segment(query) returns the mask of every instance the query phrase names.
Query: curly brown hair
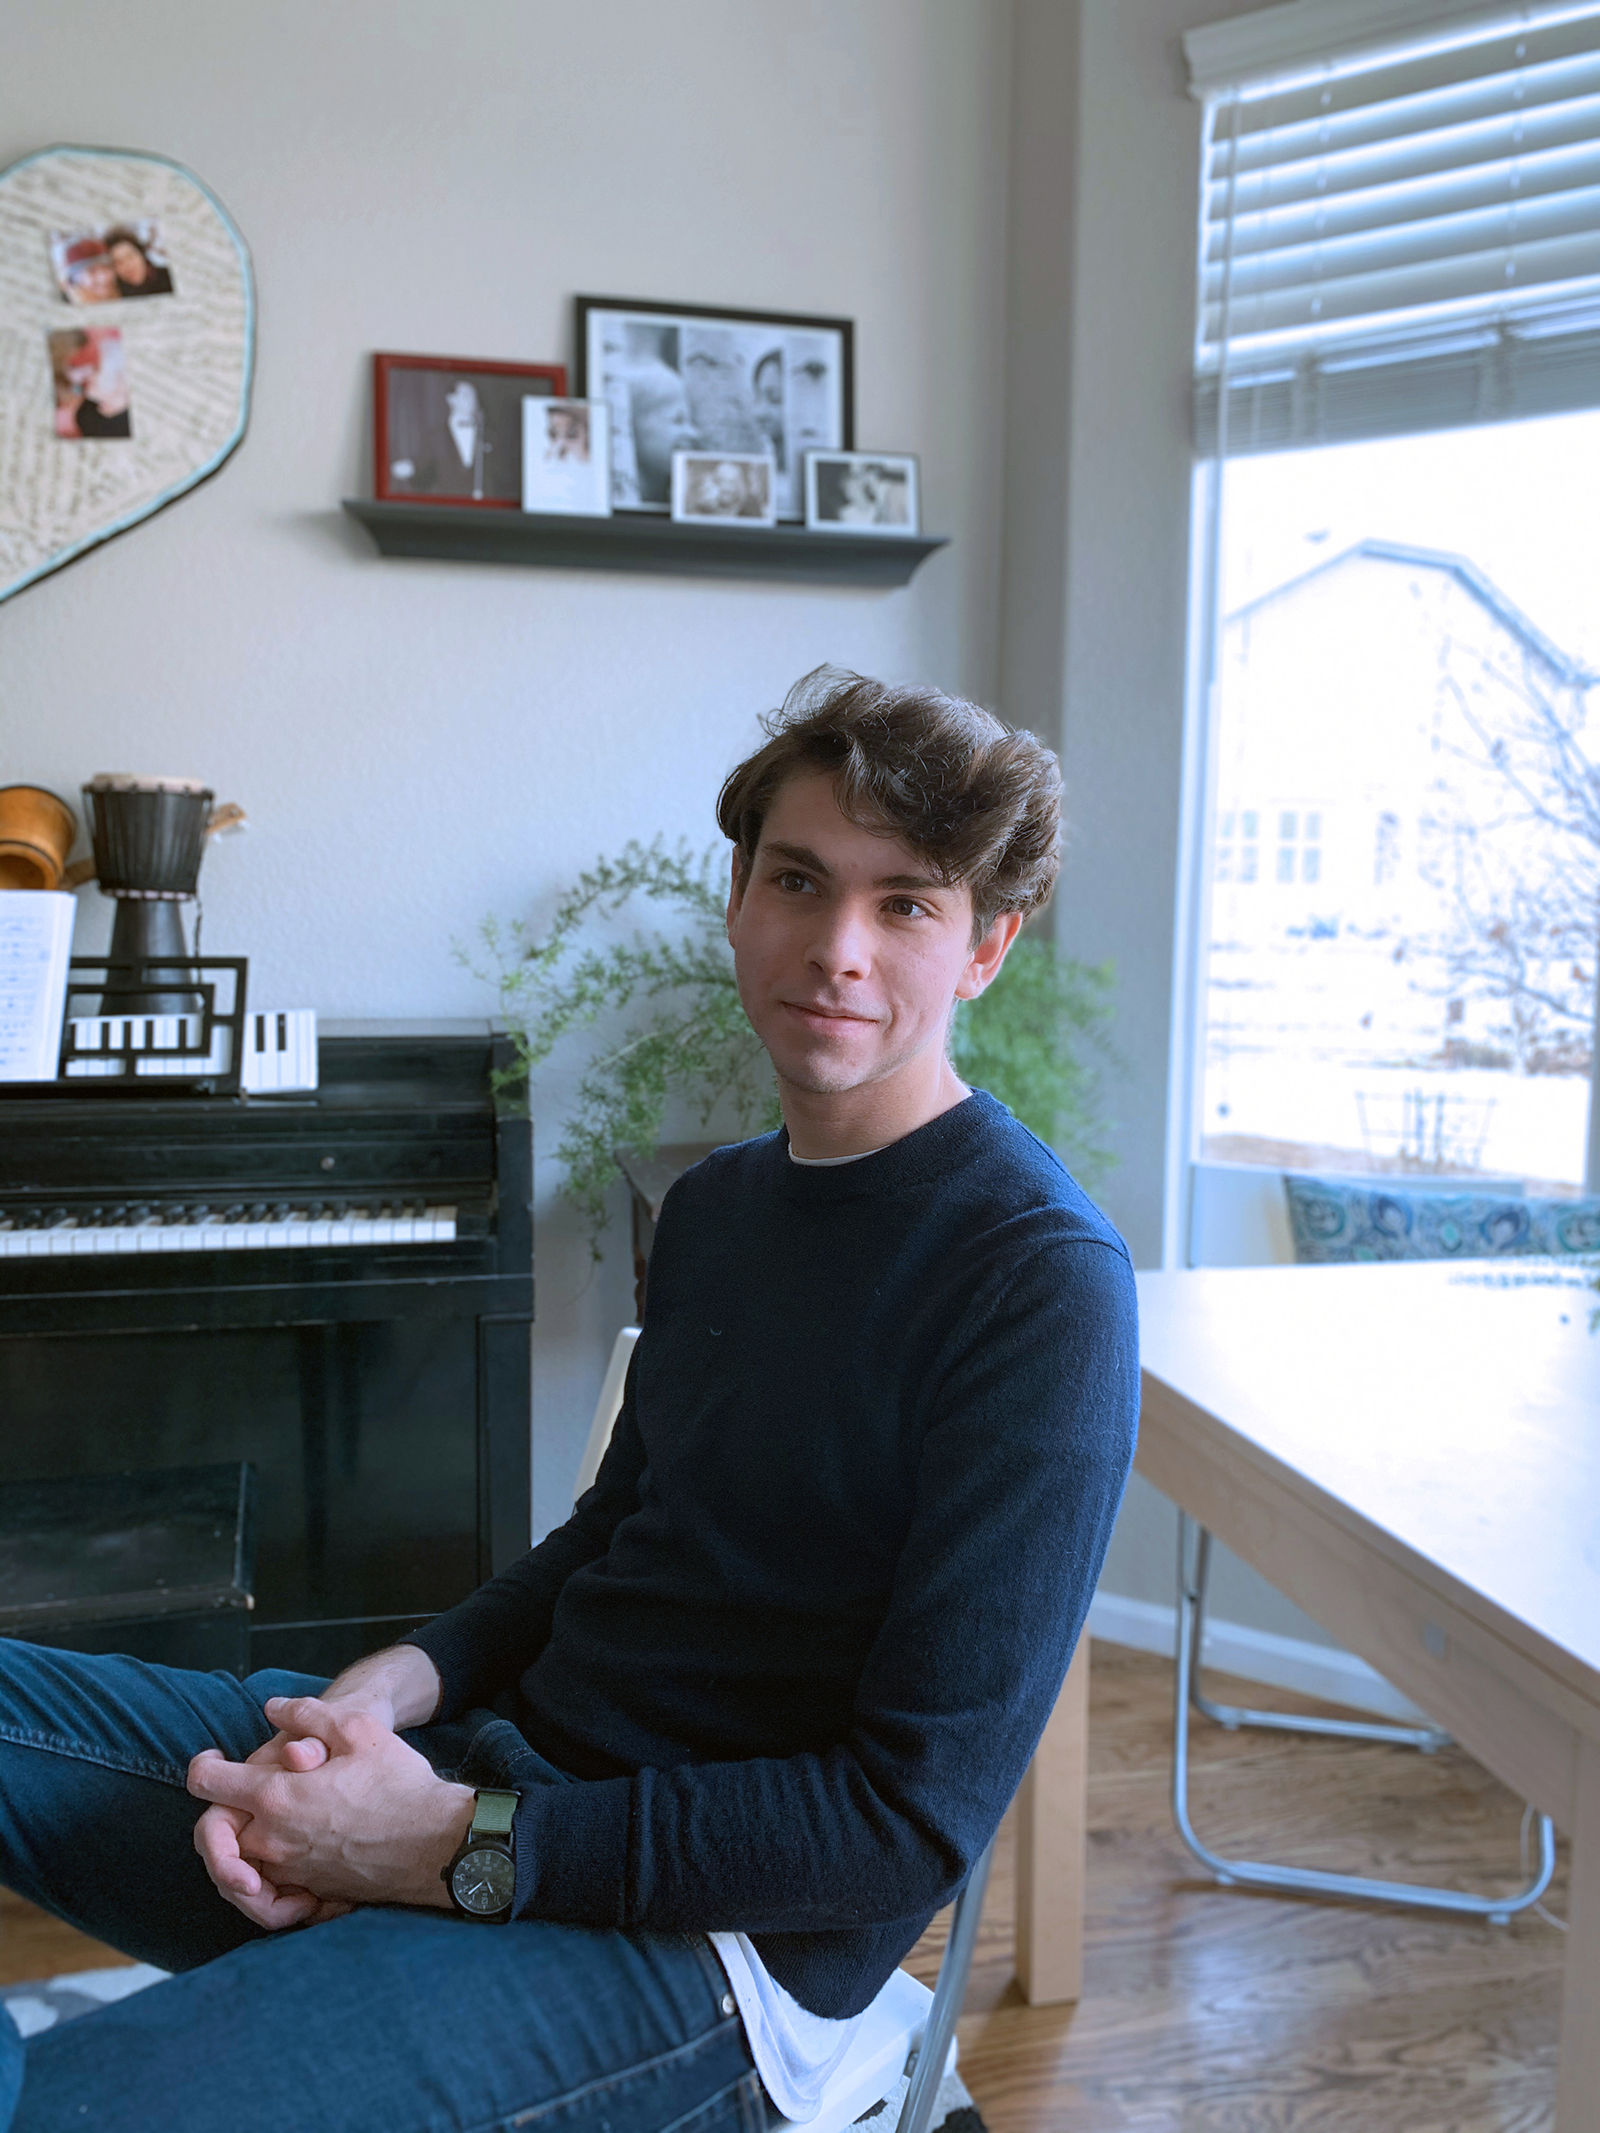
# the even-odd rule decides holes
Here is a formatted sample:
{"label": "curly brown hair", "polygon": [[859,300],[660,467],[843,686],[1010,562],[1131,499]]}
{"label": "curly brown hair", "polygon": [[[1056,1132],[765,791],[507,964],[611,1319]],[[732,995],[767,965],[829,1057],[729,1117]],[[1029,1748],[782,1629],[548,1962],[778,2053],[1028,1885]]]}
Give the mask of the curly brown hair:
{"label": "curly brown hair", "polygon": [[1059,868],[1061,849],[1061,779],[1057,758],[1030,733],[1010,729],[988,711],[930,688],[893,686],[824,665],[801,679],[779,709],[761,720],[768,740],[727,777],[717,801],[717,823],[736,848],[735,865],[741,882],[754,861],[766,815],[783,783],[795,773],[832,772],[841,813],[862,828],[899,837],[947,884],[966,883],[971,894],[976,942],[1002,913],[1032,914],[1048,901]]}

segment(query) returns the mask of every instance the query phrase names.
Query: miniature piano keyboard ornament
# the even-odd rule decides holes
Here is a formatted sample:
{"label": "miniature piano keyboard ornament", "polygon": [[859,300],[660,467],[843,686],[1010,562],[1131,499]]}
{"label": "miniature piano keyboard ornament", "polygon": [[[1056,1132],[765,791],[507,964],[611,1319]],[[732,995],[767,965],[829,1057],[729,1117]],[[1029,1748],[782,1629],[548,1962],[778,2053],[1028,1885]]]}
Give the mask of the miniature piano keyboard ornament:
{"label": "miniature piano keyboard ornament", "polygon": [[[69,1018],[70,1052],[64,1070],[67,1078],[121,1077],[131,1070],[137,1077],[194,1077],[229,1074],[233,1063],[233,1029],[224,1022],[213,1023],[209,1049],[196,1055],[204,1036],[203,1018],[199,1013],[111,1015]],[[240,1088],[247,1094],[310,1092],[318,1087],[318,1053],[315,1009],[246,1012],[240,1067]]]}

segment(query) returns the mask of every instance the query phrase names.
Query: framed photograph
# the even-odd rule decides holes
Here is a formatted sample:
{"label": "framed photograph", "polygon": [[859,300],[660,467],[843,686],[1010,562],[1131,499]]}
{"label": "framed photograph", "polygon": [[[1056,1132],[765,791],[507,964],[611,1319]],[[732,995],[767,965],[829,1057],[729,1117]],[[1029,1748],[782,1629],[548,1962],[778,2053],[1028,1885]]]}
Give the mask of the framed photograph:
{"label": "framed photograph", "polygon": [[52,232],[47,243],[59,295],[64,301],[78,306],[174,294],[174,281],[158,223],[144,217],[68,233]]}
{"label": "framed photograph", "polygon": [[374,493],[379,501],[414,499],[494,508],[519,509],[523,495],[523,398],[564,396],[567,384],[565,366],[384,353],[374,355]]}
{"label": "framed photograph", "polygon": [[677,451],[672,458],[671,515],[674,520],[735,522],[771,526],[777,522],[776,464],[768,453],[752,453]]}
{"label": "framed photograph", "polygon": [[740,456],[767,453],[773,462],[778,518],[797,520],[803,515],[803,464],[808,450],[848,450],[853,444],[853,323],[837,318],[739,311],[647,301],[581,296],[576,299],[578,391],[607,402],[611,412],[612,498],[616,509],[666,512],[671,506],[673,454],[682,451]]}
{"label": "framed photograph", "polygon": [[611,513],[608,403],[603,401],[528,396],[523,399],[523,468],[522,509],[527,512],[605,516]]}
{"label": "framed photograph", "polygon": [[915,535],[919,530],[918,460],[914,455],[877,453],[813,451],[805,460],[805,522],[808,528],[847,531],[870,535]]}

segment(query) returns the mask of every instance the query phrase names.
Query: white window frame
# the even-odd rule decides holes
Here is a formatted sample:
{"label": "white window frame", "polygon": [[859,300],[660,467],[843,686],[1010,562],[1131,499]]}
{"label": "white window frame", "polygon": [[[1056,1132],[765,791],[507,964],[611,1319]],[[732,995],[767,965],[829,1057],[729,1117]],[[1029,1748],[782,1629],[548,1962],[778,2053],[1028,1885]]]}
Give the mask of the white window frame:
{"label": "white window frame", "polygon": [[[1199,1155],[1207,1012],[1206,973],[1214,866],[1209,826],[1215,813],[1217,685],[1219,663],[1221,511],[1230,404],[1229,267],[1224,266],[1219,374],[1212,390],[1208,438],[1204,372],[1197,381],[1197,432],[1212,448],[1197,457],[1191,525],[1190,619],[1180,850],[1163,1264],[1192,1265],[1207,1204],[1240,1209],[1221,1218],[1241,1236],[1240,1259],[1287,1256],[1287,1224],[1246,1181],[1220,1175],[1246,1166],[1202,1165]],[[1594,0],[1524,0],[1524,4],[1463,6],[1462,0],[1289,0],[1183,35],[1193,97],[1208,106],[1249,93],[1304,91],[1387,64],[1428,61],[1469,44],[1579,24],[1598,13]],[[1555,338],[1510,349],[1533,382],[1526,406],[1513,405],[1503,390],[1508,350],[1505,330],[1458,334],[1459,349],[1438,319],[1419,331],[1408,317],[1394,359],[1477,365],[1481,419],[1496,420],[1600,402],[1600,390],[1573,390],[1570,362],[1552,360]],[[1565,349],[1600,352],[1600,294],[1577,282],[1554,288]],[[1370,418],[1362,431],[1303,427],[1302,402],[1284,385],[1275,412],[1285,431],[1280,449],[1353,435],[1416,434],[1425,424]],[[1600,988],[1597,984],[1594,1067],[1589,1106],[1585,1191],[1600,1195]],[[1200,333],[1205,334],[1207,181],[1203,172],[1199,267]],[[1279,1199],[1275,1171],[1248,1165]],[[1244,842],[1241,822],[1232,871],[1239,873]],[[1273,885],[1258,856],[1257,879]]]}

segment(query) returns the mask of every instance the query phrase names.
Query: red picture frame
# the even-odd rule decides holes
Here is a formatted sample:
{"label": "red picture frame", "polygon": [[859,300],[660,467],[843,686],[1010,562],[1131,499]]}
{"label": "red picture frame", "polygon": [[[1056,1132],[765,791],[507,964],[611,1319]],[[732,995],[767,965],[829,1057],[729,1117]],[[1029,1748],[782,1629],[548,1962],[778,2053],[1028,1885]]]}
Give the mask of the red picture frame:
{"label": "red picture frame", "polygon": [[487,509],[521,509],[522,397],[564,397],[567,389],[566,365],[379,352],[374,354],[373,486],[375,499]]}

